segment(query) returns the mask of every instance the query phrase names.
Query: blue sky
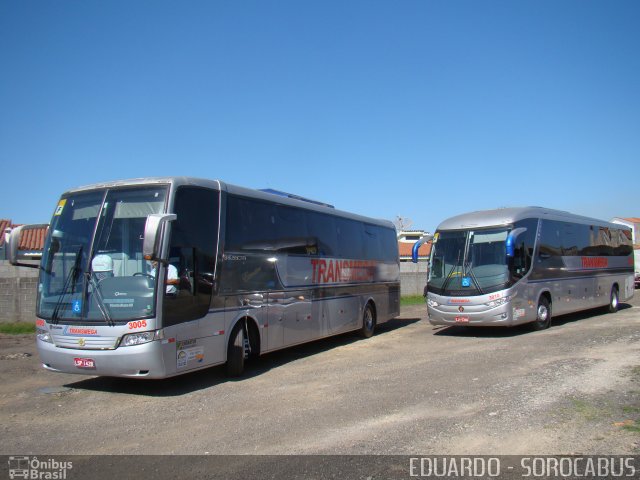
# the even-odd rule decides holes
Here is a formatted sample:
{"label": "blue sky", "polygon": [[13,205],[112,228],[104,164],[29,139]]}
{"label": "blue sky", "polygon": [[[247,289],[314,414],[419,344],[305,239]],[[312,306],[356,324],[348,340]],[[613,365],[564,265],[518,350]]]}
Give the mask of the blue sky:
{"label": "blue sky", "polygon": [[414,228],[433,230],[444,218],[470,210],[523,205],[539,205],[602,218],[640,215],[640,1],[547,0],[293,1],[0,0],[0,166],[2,177],[0,217],[23,223],[48,222],[60,194],[69,188],[105,180],[162,175],[185,175],[212,178],[254,188],[270,187],[329,202],[341,209],[392,220],[397,216],[411,218]]}

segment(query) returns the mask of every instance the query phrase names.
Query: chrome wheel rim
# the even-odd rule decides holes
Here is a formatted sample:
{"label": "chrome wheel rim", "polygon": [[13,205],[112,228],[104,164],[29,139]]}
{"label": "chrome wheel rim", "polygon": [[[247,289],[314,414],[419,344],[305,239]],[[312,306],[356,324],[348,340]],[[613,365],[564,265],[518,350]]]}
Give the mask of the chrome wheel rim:
{"label": "chrome wheel rim", "polygon": [[548,310],[546,306],[544,305],[539,305],[537,314],[538,316],[538,320],[542,322],[546,322],[548,317]]}
{"label": "chrome wheel rim", "polygon": [[373,316],[371,311],[368,307],[365,311],[364,318],[364,322],[365,326],[369,331],[373,326]]}

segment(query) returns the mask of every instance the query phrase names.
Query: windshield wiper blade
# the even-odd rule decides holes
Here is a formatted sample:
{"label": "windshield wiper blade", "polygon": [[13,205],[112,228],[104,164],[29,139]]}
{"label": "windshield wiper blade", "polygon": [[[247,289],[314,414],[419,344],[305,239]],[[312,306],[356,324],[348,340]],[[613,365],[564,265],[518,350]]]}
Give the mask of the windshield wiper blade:
{"label": "windshield wiper blade", "polygon": [[484,293],[474,272],[473,271],[473,260],[472,260],[468,262],[463,266],[463,277],[467,277],[468,276],[473,282],[476,288],[480,294],[484,294]]}
{"label": "windshield wiper blade", "polygon": [[59,317],[60,309],[63,305],[70,286],[72,287],[70,293],[74,293],[75,285],[78,276],[81,254],[83,250],[82,244],[75,255],[74,264],[65,279],[62,290],[54,307],[51,318],[51,323],[55,324],[59,323]]}
{"label": "windshield wiper blade", "polygon": [[458,256],[455,265],[452,266],[450,270],[443,283],[442,288],[443,294],[450,281],[455,270],[457,271],[460,267],[460,251],[458,251]]}
{"label": "windshield wiper blade", "polygon": [[467,270],[467,275],[471,278],[477,289],[479,293],[479,294],[483,295],[484,293],[475,274],[470,266],[468,272]]}
{"label": "windshield wiper blade", "polygon": [[90,271],[86,273],[89,284],[93,287],[93,293],[95,293],[96,304],[97,304],[100,311],[106,322],[110,326],[114,326],[115,324],[110,315],[107,306],[104,302],[100,289],[99,284],[95,279],[92,272]]}

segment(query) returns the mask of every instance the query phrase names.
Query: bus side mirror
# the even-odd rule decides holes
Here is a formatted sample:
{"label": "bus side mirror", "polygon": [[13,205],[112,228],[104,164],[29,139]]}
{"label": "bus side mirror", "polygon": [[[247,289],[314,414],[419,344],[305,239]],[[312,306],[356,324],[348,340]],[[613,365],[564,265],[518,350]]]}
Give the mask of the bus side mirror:
{"label": "bus side mirror", "polygon": [[424,243],[429,241],[433,239],[434,235],[428,234],[426,234],[413,245],[412,250],[412,262],[414,263],[418,263],[418,259],[419,251],[420,248]]}
{"label": "bus side mirror", "polygon": [[514,257],[515,253],[515,240],[520,234],[525,232],[528,228],[522,227],[512,230],[508,235],[505,243],[506,245],[506,257],[510,258]]}
{"label": "bus side mirror", "polygon": [[163,227],[167,222],[177,220],[177,214],[152,214],[147,217],[144,231],[143,250],[143,258],[146,260],[158,260],[161,255],[160,249],[162,244],[162,234],[164,230]]}
{"label": "bus side mirror", "polygon": [[11,265],[32,268],[39,268],[39,264],[29,263],[23,263],[18,261],[18,254],[21,235],[23,229],[29,225],[23,225],[21,226],[15,227],[9,232],[5,232],[5,239],[8,256],[8,259]]}

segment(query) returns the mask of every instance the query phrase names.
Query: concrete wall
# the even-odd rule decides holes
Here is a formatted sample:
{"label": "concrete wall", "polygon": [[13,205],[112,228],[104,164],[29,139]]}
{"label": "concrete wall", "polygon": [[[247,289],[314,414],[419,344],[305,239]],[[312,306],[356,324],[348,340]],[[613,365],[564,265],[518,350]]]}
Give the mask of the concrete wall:
{"label": "concrete wall", "polygon": [[426,284],[428,267],[427,262],[420,262],[416,264],[409,262],[400,262],[401,297],[402,296],[422,295]]}
{"label": "concrete wall", "polygon": [[27,322],[35,322],[35,312],[38,269],[12,266],[5,260],[0,260],[0,323],[8,323],[20,321]]}

